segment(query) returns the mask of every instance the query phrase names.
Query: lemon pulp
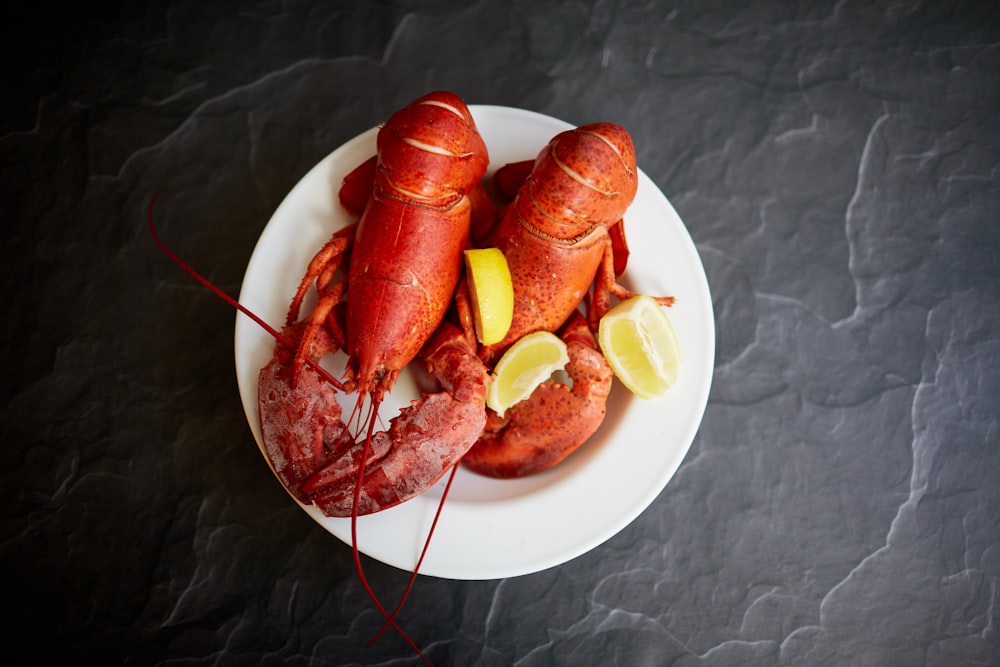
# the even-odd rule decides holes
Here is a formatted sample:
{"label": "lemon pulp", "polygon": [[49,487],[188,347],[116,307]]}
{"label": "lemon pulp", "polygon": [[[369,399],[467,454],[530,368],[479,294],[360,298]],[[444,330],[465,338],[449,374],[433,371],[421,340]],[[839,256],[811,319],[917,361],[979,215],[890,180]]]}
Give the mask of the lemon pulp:
{"label": "lemon pulp", "polygon": [[663,395],[678,379],[681,354],[674,330],[663,308],[649,296],[639,295],[617,304],[599,322],[598,341],[605,356],[619,380],[636,395],[646,399]]}
{"label": "lemon pulp", "polygon": [[564,368],[569,359],[565,343],[553,333],[543,331],[526,335],[520,339],[506,351],[496,365],[487,396],[487,406],[502,417],[507,409],[528,397],[536,388],[556,371]]}

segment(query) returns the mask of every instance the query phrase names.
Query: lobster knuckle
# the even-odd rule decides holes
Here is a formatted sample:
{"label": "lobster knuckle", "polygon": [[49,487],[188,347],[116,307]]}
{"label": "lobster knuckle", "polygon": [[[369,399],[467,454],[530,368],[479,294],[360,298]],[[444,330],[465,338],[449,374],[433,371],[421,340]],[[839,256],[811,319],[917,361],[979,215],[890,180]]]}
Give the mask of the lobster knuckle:
{"label": "lobster knuckle", "polygon": [[497,206],[482,185],[478,185],[472,189],[468,195],[471,207],[470,222],[470,237],[474,243],[485,239],[495,226],[497,214]]}
{"label": "lobster knuckle", "polygon": [[495,173],[493,179],[494,185],[499,195],[508,201],[512,201],[516,196],[518,191],[527,180],[536,160],[526,160],[507,164],[499,168]]}
{"label": "lobster knuckle", "polygon": [[612,384],[613,372],[603,355],[597,350],[582,343],[568,343],[571,359],[566,369],[573,382],[572,389],[573,394],[589,400],[605,400],[609,394]]}
{"label": "lobster knuckle", "polygon": [[489,370],[476,354],[466,338],[458,328],[448,323],[443,323],[431,340],[421,353],[427,370],[454,399],[461,402],[485,405],[486,392],[490,379]]}

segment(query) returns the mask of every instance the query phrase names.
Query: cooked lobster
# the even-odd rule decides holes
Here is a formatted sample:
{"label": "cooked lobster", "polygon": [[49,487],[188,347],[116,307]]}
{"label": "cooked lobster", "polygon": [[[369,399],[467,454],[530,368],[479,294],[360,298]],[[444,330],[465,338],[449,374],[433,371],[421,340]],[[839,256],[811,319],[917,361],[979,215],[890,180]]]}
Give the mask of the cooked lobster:
{"label": "cooked lobster", "polygon": [[[507,259],[513,283],[515,305],[512,326],[502,342],[480,349],[480,356],[490,363],[524,335],[541,330],[556,331],[563,327],[562,337],[570,342],[567,370],[573,386],[551,381],[542,384],[533,394],[500,417],[490,410],[486,433],[463,459],[467,467],[481,474],[503,478],[524,476],[545,470],[565,458],[590,437],[603,421],[612,372],[591,335],[609,308],[611,295],[623,300],[635,295],[616,281],[627,260],[623,218],[637,191],[638,178],[634,145],[628,132],[622,126],[604,121],[560,133],[543,148],[534,161],[510,164],[495,174],[496,190],[514,196],[495,229],[477,242],[502,249]],[[576,312],[582,301],[586,303],[587,323]],[[464,298],[460,297],[464,321],[470,318]],[[657,297],[662,305],[672,305],[673,297]]]}
{"label": "cooked lobster", "polygon": [[[279,342],[272,362],[261,373],[259,388],[260,421],[265,447],[280,480],[303,502],[314,502],[326,515],[346,517],[385,510],[420,493],[450,470],[479,436],[484,424],[487,371],[471,349],[439,341],[425,350],[420,360],[450,389],[422,399],[402,412],[383,433],[375,430],[378,407],[404,367],[414,360],[443,320],[460,278],[463,251],[468,247],[471,212],[469,192],[477,188],[489,162],[486,147],[463,100],[451,93],[440,91],[423,96],[393,115],[377,133],[377,156],[348,176],[340,193],[342,204],[363,211],[357,223],[335,233],[313,258],[290,305],[285,328],[295,332],[296,349],[292,360]],[[304,395],[297,383],[314,381],[306,366],[306,358],[317,358],[334,347],[345,350],[348,360],[342,389],[359,393],[358,416],[363,398],[370,398],[367,423],[349,435],[329,389]],[[322,400],[324,417],[307,426],[292,427],[312,400]],[[424,431],[439,435],[427,423],[460,423],[431,447],[419,434]],[[298,322],[302,302],[313,287],[318,295],[316,305]]]}

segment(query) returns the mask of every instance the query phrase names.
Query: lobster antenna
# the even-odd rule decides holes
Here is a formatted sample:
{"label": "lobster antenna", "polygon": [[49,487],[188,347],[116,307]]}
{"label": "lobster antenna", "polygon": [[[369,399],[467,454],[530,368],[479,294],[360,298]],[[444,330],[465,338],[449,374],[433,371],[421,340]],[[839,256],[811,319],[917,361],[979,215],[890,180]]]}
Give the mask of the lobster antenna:
{"label": "lobster antenna", "polygon": [[[147,220],[149,229],[154,242],[165,255],[186,272],[224,301],[248,317],[273,337],[282,345],[289,349],[293,349],[293,345],[289,339],[249,309],[199,273],[173,252],[160,238],[154,224],[153,211],[155,203],[159,197],[169,191],[161,188],[150,200],[147,209]],[[305,361],[327,381],[339,390],[344,390],[344,385],[316,362],[307,356]]]}
{"label": "lobster antenna", "polygon": [[[394,620],[412,586],[430,539],[430,535],[402,599],[391,615],[380,602],[367,579],[361,562],[357,536],[358,509],[364,473],[364,463],[370,455],[371,442],[381,400],[373,395],[367,418],[368,426],[359,470],[354,492],[354,500],[351,520],[352,550],[355,568],[364,589],[378,610],[386,619],[376,639],[390,626],[394,628],[426,665],[434,666],[408,634]],[[165,188],[156,192],[147,204],[147,223],[153,240],[160,250],[178,266],[221,299],[248,317],[269,334],[280,344],[290,350],[295,347],[287,337],[202,275],[176,255],[160,238],[155,226],[153,212],[156,201],[169,191]],[[304,361],[337,389],[343,391],[345,387],[315,360],[305,354]],[[361,406],[363,399],[360,395],[348,423],[357,417],[361,425]],[[441,508],[439,508],[430,532],[436,524]]]}
{"label": "lobster antenna", "polygon": [[367,431],[355,486],[351,522],[352,552],[356,572],[366,593],[378,610],[386,619],[383,629],[387,626],[391,625],[427,665],[433,667],[433,663],[425,656],[417,645],[394,620],[395,613],[390,615],[378,598],[367,579],[361,560],[357,532],[358,512],[363,482],[365,463],[369,457],[378,408],[381,400],[373,395],[372,400],[372,408],[373,414],[369,415]]}
{"label": "lobster antenna", "polygon": [[399,601],[391,614],[378,632],[368,643],[368,647],[373,646],[393,622],[395,618],[401,610],[410,593],[428,549],[453,481],[458,470],[458,465],[453,466],[427,536],[419,558],[415,566],[404,591]]}

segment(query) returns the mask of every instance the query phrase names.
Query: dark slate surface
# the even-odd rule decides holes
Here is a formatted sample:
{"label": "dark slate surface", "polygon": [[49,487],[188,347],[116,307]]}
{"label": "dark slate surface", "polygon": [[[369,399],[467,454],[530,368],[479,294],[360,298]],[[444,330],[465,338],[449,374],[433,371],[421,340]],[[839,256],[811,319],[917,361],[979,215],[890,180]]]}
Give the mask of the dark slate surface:
{"label": "dark slate surface", "polygon": [[[450,665],[1000,665],[1000,134],[1000,24],[991,3],[873,2],[478,2],[396,0],[373,3],[127,3],[59,9],[17,2],[6,24],[2,117],[4,330],[3,434],[3,641],[46,664],[399,665],[417,662],[409,648],[394,634],[366,648],[381,621],[353,572],[350,551],[293,505],[262,460],[241,411],[233,366],[233,313],[156,252],[145,226],[145,204],[160,187],[171,189],[158,211],[162,233],[185,258],[234,295],[258,234],[290,187],[326,153],[421,93],[447,87],[472,102],[524,107],[580,124],[606,118],[626,125],[637,140],[640,165],[672,200],[697,243],[713,292],[718,338],[714,386],[701,430],[675,479],[637,520],[598,549],[552,570],[513,579],[473,583],[421,577],[399,620],[435,663]],[[385,600],[399,596],[407,574],[366,559],[367,574]]]}

